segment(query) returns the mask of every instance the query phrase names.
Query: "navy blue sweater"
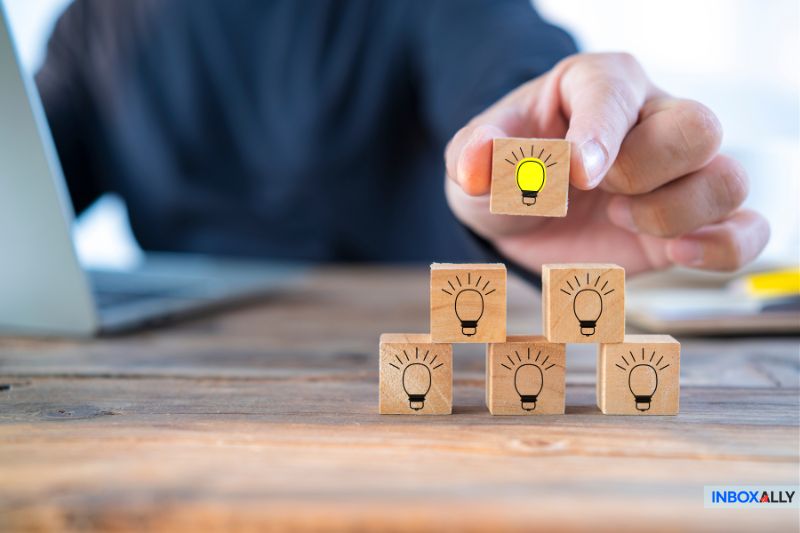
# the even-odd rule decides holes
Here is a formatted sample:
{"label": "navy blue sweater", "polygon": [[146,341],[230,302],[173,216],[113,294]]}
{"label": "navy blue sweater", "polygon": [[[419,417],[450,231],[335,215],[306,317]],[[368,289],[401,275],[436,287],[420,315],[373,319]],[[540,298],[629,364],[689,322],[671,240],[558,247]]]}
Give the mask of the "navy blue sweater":
{"label": "navy blue sweater", "polygon": [[475,239],[457,223],[445,203],[443,153],[446,142],[468,120],[518,85],[546,71],[576,48],[570,36],[543,21],[526,0],[78,0],[66,10],[53,32],[38,83],[76,210],[81,211],[103,192],[116,192],[126,200],[134,234],[144,249],[321,261],[463,261],[475,259]]}

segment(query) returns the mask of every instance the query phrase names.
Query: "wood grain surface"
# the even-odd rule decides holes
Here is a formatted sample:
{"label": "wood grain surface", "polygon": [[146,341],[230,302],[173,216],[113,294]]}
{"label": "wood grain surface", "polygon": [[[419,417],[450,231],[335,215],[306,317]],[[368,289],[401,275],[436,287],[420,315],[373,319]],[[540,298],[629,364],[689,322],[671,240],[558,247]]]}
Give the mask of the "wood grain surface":
{"label": "wood grain surface", "polygon": [[[197,531],[232,530],[402,530],[640,530],[798,531],[797,510],[704,510],[704,484],[798,484],[799,371],[798,338],[677,339],[682,342],[681,413],[674,417],[618,417],[601,415],[595,404],[595,346],[568,345],[566,415],[542,417],[492,417],[484,406],[484,345],[454,346],[454,405],[451,417],[388,417],[378,415],[378,337],[384,331],[427,331],[428,269],[333,268],[318,271],[303,285],[256,305],[162,329],[86,342],[1,339],[0,351],[0,531],[31,530]],[[529,327],[540,322],[538,295],[515,279],[509,278],[509,334],[541,334]]]}

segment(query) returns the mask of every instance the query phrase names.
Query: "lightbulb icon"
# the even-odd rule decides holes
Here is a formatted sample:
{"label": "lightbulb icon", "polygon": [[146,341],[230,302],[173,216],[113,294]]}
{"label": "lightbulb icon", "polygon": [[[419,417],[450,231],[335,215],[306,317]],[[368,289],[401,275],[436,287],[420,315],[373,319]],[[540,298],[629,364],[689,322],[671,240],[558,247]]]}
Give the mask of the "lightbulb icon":
{"label": "lightbulb icon", "polygon": [[495,292],[495,288],[489,288],[491,284],[490,280],[484,280],[482,275],[474,276],[469,271],[466,275],[466,280],[462,282],[462,276],[456,275],[454,279],[448,281],[448,287],[442,288],[442,292],[450,296],[454,296],[454,309],[456,317],[459,321],[462,334],[466,336],[474,336],[477,332],[478,324],[483,315],[485,307],[484,298]]}
{"label": "lightbulb icon", "polygon": [[413,360],[406,350],[402,350],[402,358],[398,352],[394,354],[395,361],[388,362],[389,366],[401,371],[401,381],[402,387],[408,398],[410,410],[418,411],[424,408],[427,395],[431,389],[432,381],[432,372],[442,367],[444,363],[436,363],[438,356],[434,353],[431,357],[430,350],[426,351],[421,357],[419,347],[416,346]]}
{"label": "lightbulb icon", "polygon": [[602,313],[603,307],[602,297],[596,290],[586,288],[577,292],[573,301],[573,311],[575,316],[578,320],[581,334],[585,336],[592,336],[596,330],[596,325]]}
{"label": "lightbulb icon", "polygon": [[532,145],[530,151],[530,156],[526,156],[521,146],[519,150],[520,157],[517,157],[516,150],[512,151],[510,155],[515,161],[508,158],[504,159],[509,163],[515,166],[515,178],[522,195],[522,204],[530,206],[535,205],[539,193],[545,186],[547,179],[547,169],[557,163],[556,161],[547,164],[552,154],[548,154],[546,158],[543,160],[544,149],[541,150],[538,156],[534,157],[534,146]]}
{"label": "lightbulb icon", "polygon": [[482,294],[477,290],[469,288],[461,290],[457,295],[455,301],[455,309],[456,315],[461,323],[462,334],[468,336],[476,335],[478,322],[483,315],[484,307],[484,302]]}
{"label": "lightbulb icon", "polygon": [[420,363],[413,363],[405,367],[402,377],[403,388],[408,396],[409,403],[409,407],[414,410],[421,410],[424,406],[425,398],[431,387],[431,372],[427,365]]}
{"label": "lightbulb icon", "polygon": [[554,367],[554,363],[547,365],[549,355],[545,356],[540,363],[539,359],[543,356],[541,350],[537,353],[535,360],[531,358],[531,349],[528,347],[526,360],[522,357],[518,351],[514,351],[515,358],[508,354],[506,356],[506,361],[500,363],[501,366],[514,373],[514,387],[520,398],[521,408],[526,411],[532,411],[536,409],[537,401],[543,389],[545,377],[543,373]]}
{"label": "lightbulb icon", "polygon": [[629,388],[634,397],[637,410],[642,411],[646,411],[650,409],[652,398],[656,391],[658,383],[658,378],[656,369],[648,364],[638,364],[631,369],[628,378]]}
{"label": "lightbulb icon", "polygon": [[535,205],[539,191],[543,188],[546,182],[546,168],[543,162],[537,158],[524,158],[517,163],[515,171],[516,181],[522,195],[522,203],[526,205]]}
{"label": "lightbulb icon", "polygon": [[635,355],[629,350],[630,362],[623,353],[620,357],[622,364],[616,363],[614,365],[623,371],[628,373],[628,385],[634,400],[636,409],[643,412],[649,410],[654,396],[658,387],[658,372],[663,370],[671,365],[668,363],[661,367],[657,366],[663,361],[663,354],[656,362],[654,360],[657,354],[654,350],[647,361],[646,361],[644,346],[641,351],[641,358],[638,362]]}
{"label": "lightbulb icon", "polygon": [[605,281],[602,286],[597,287],[602,277],[598,275],[593,284],[590,283],[590,274],[586,272],[584,283],[576,275],[571,279],[564,280],[568,288],[560,288],[561,292],[573,297],[573,313],[577,320],[582,335],[591,336],[595,334],[598,321],[603,313],[603,297],[613,293],[614,289],[605,290],[609,282]]}
{"label": "lightbulb icon", "polygon": [[535,410],[538,396],[541,392],[543,385],[543,373],[539,366],[531,364],[524,364],[516,368],[514,379],[515,388],[520,397],[521,406],[524,410],[529,411]]}

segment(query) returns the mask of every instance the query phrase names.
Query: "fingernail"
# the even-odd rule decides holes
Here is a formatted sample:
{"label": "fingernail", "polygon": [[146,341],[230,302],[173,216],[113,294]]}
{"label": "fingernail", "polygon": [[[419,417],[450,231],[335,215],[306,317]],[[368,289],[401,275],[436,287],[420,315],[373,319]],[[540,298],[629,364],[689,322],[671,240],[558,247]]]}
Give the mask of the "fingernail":
{"label": "fingernail", "polygon": [[596,140],[590,140],[583,143],[580,147],[580,152],[584,169],[589,180],[588,185],[593,188],[599,184],[602,174],[607,162],[607,155],[605,150]]}
{"label": "fingernail", "polygon": [[704,248],[700,242],[689,239],[680,239],[672,242],[668,249],[668,254],[669,258],[673,263],[692,267],[702,265],[704,261]]}
{"label": "fingernail", "polygon": [[633,232],[639,231],[635,223],[633,218],[630,199],[622,196],[617,196],[612,199],[608,207],[608,214],[609,218],[615,225]]}

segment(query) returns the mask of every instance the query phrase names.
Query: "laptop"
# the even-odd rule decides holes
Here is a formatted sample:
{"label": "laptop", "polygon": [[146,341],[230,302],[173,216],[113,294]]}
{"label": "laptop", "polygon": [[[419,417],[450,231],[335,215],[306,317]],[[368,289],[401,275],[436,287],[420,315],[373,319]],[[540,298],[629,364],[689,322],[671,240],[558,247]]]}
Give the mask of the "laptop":
{"label": "laptop", "polygon": [[74,213],[42,105],[34,81],[23,69],[13,40],[7,13],[0,1],[0,335],[72,336],[83,337],[117,332],[162,322],[213,307],[229,304],[271,293],[297,278],[304,269],[300,266],[177,254],[148,254],[140,266],[128,271],[86,271],[80,264],[71,236]]}

